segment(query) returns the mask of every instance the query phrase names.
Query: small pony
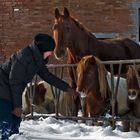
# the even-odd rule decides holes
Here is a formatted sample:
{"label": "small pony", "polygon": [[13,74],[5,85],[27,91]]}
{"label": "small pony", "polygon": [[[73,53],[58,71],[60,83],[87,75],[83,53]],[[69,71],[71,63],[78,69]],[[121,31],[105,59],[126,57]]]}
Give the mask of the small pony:
{"label": "small pony", "polygon": [[77,66],[77,75],[78,73],[77,82],[77,91],[80,92],[84,91],[84,92],[86,95],[86,104],[82,105],[84,108],[83,112],[83,116],[86,117],[90,116],[91,117],[100,116],[106,111],[107,101],[107,88],[106,75],[106,71],[104,66],[100,61],[100,60],[92,55],[88,55],[88,56],[83,57],[80,61]]}
{"label": "small pony", "polygon": [[[83,117],[95,117],[99,116],[104,115],[107,113],[111,113],[110,111],[112,102],[111,99],[112,99],[112,95],[110,91],[111,89],[111,75],[110,73],[106,71],[104,64],[96,57],[92,55],[88,55],[83,57],[82,58],[77,65],[77,76],[78,74],[77,81],[77,91],[81,93],[82,92],[86,93],[85,94],[85,98],[81,102],[83,110]],[[127,92],[127,88],[126,79],[122,78],[120,78],[120,80],[117,95],[116,100],[116,104],[115,115],[122,116],[126,115],[129,111],[130,109],[128,105],[127,99],[128,97]],[[123,129],[125,132],[127,125],[126,127],[126,123],[123,123]],[[114,83],[116,86],[117,81],[117,77],[114,77]]]}
{"label": "small pony", "polygon": [[[134,118],[140,119],[140,85],[139,85],[140,83],[138,82],[140,79],[139,80],[140,74],[140,65],[129,65],[128,68],[126,79],[127,79],[127,83],[128,97],[128,102],[130,109],[130,115],[133,119]],[[130,129],[134,131],[137,131],[138,132],[140,128],[140,122],[128,122],[127,120],[126,124],[127,123],[129,127],[128,128],[126,131],[130,131],[128,130]],[[135,70],[133,69],[136,68]],[[137,77],[138,75],[138,79]]]}

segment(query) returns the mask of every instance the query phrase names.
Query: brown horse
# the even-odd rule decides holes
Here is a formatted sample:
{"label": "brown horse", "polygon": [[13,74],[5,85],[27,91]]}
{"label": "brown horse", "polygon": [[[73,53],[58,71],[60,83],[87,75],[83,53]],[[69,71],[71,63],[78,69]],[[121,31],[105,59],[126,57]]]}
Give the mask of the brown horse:
{"label": "brown horse", "polygon": [[65,53],[65,49],[67,49],[69,59],[69,63],[77,63],[83,56],[91,54],[97,57],[101,60],[103,61],[112,60],[118,60],[135,59],[139,59],[140,57],[140,48],[139,44],[138,44],[132,40],[127,38],[119,39],[111,39],[99,40],[81,24],[76,20],[72,17],[71,17],[69,12],[67,8],[64,8],[64,10],[63,14],[60,14],[58,9],[56,7],[55,12],[55,22],[53,31],[54,33],[54,37],[56,44],[55,54],[57,58],[59,58],[63,57]]}
{"label": "brown horse", "polygon": [[[127,38],[123,39],[115,39],[99,40],[81,24],[76,20],[72,17],[71,17],[69,12],[67,8],[64,8],[63,14],[60,14],[59,10],[56,7],[55,12],[55,23],[53,29],[54,38],[56,43],[56,45],[55,54],[57,58],[62,58],[64,55],[66,51],[65,51],[67,48],[68,59],[68,63],[72,64],[73,63],[77,63],[83,56],[91,54],[97,57],[103,61],[110,60],[121,60],[132,59],[136,59],[140,58],[140,46],[135,42]],[[71,84],[73,88],[76,88],[76,85],[73,72],[71,68],[68,68],[71,79]],[[114,67],[114,73],[118,73],[118,67],[116,64]],[[122,67],[122,72],[126,72],[124,67]],[[108,71],[110,67],[106,66],[106,67]]]}
{"label": "brown horse", "polygon": [[[135,72],[134,67],[133,65],[129,65],[128,68],[127,76],[126,77],[127,81],[128,97],[128,102],[130,110],[130,116],[136,118],[140,119],[140,89],[138,81],[140,79],[137,79],[136,75],[138,74],[139,77],[140,75],[140,65],[136,65],[136,70]],[[140,126],[140,122],[132,122],[131,125],[129,124],[131,123],[127,121],[126,123],[132,127],[130,129],[134,131],[137,131],[138,133]],[[127,130],[125,131],[129,131],[129,127],[127,127]]]}
{"label": "brown horse", "polygon": [[[111,101],[112,95],[110,91],[111,89],[111,77],[110,73],[106,71],[105,67],[98,58],[92,55],[88,55],[83,57],[82,57],[77,66],[77,74],[78,72],[77,81],[77,90],[80,94],[83,91],[85,93],[84,100],[81,101],[82,106],[83,108],[82,112],[84,117],[95,117],[103,115],[108,112],[109,114],[111,108],[112,100]],[[116,101],[115,111],[115,115],[119,116],[123,116],[129,113],[130,111],[137,112],[137,116],[138,115],[138,111],[136,110],[140,108],[140,101],[139,103],[140,96],[137,97],[139,97],[136,101],[137,107],[135,104],[135,108],[138,108],[136,109],[131,109],[127,101],[128,97],[126,85],[126,79],[122,78],[120,78],[120,80],[117,94]],[[129,126],[128,122],[122,121],[123,125],[123,131],[129,131]],[[113,78],[115,86],[117,82],[117,77],[116,77]]]}
{"label": "brown horse", "polygon": [[78,75],[77,80],[77,91],[81,92],[83,90],[86,95],[85,102],[86,103],[82,105],[83,107],[83,116],[86,117],[90,116],[91,117],[99,116],[103,114],[106,110],[105,110],[107,107],[107,85],[106,78],[107,72],[104,65],[100,62],[100,60],[92,55],[88,55],[88,56],[83,57],[80,61],[77,66],[77,71]]}

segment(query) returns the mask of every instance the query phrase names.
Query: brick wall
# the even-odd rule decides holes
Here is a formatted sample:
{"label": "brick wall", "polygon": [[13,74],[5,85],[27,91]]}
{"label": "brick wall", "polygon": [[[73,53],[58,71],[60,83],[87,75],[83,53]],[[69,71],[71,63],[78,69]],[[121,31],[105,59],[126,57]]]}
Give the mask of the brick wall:
{"label": "brick wall", "polygon": [[68,8],[72,16],[76,17],[78,20],[92,32],[116,32],[124,35],[129,37],[134,36],[133,30],[134,26],[132,16],[133,10],[130,5],[135,0],[0,0],[0,52],[1,56],[0,57],[0,61],[3,62],[3,60],[8,58],[11,54],[20,48],[23,48],[31,42],[34,35],[39,32],[43,32],[48,33],[52,36],[52,28],[54,20],[54,10],[57,6],[61,11],[64,6]]}

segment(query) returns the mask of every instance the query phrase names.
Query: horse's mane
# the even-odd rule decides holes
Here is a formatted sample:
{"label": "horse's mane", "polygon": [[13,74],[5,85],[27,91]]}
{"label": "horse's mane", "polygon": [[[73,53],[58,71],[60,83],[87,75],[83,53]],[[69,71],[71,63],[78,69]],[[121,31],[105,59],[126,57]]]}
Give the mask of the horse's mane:
{"label": "horse's mane", "polygon": [[73,17],[71,17],[71,19],[76,25],[78,27],[84,32],[86,32],[88,35],[93,37],[96,38],[87,28],[83,26],[83,24],[78,21],[78,20]]}
{"label": "horse's mane", "polygon": [[127,74],[129,75],[129,79],[132,79],[134,75],[134,71],[132,66],[130,65],[128,66],[128,70]]}
{"label": "horse's mane", "polygon": [[[129,75],[129,79],[133,79],[131,78],[136,77],[136,73],[134,69],[134,66],[133,65],[129,65],[128,68],[127,75]],[[139,73],[140,71],[140,64],[137,64],[139,65],[135,65],[137,66],[135,67],[137,72]]]}
{"label": "horse's mane", "polygon": [[106,77],[107,72],[105,68],[105,67],[97,57],[94,57],[99,68],[98,67],[99,78],[100,90],[102,99],[105,100],[107,96],[106,90],[107,86]]}

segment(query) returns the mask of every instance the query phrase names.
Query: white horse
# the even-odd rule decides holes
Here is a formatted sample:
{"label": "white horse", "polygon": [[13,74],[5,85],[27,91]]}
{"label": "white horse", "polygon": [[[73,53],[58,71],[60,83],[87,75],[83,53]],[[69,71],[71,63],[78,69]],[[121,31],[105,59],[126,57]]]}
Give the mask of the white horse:
{"label": "white horse", "polygon": [[33,83],[32,85],[33,89],[35,85],[36,87],[36,91],[34,96],[33,94],[33,97],[30,97],[29,96],[27,89],[27,88],[29,89],[30,84],[28,84],[23,93],[22,98],[22,106],[23,112],[24,114],[28,114],[30,112],[31,98],[32,98],[33,102],[32,104],[33,106],[34,112],[39,113],[54,113],[54,99],[50,86],[47,82],[43,81],[41,81],[36,85]]}
{"label": "white horse", "polygon": [[[117,107],[117,114],[119,115],[123,115],[128,112],[129,109],[127,100],[128,98],[127,86],[126,79],[121,77],[120,78],[118,88],[117,97],[116,95]],[[111,76],[110,72],[107,72],[107,80],[111,91]],[[116,86],[117,81],[118,77],[114,76],[113,81],[114,79],[114,86]]]}
{"label": "white horse", "polygon": [[[36,86],[40,89],[46,89],[44,90],[37,90],[34,96],[33,98],[33,102],[34,101],[32,105],[33,105],[34,112],[39,113],[46,114],[55,113],[55,103],[56,99],[52,93],[52,87],[54,92],[55,92],[55,89],[48,84],[48,83],[44,81],[40,81]],[[61,115],[70,116],[73,111],[73,106],[74,104],[71,96],[66,93],[62,91],[60,91],[60,96],[58,96],[59,100],[58,106],[58,110]],[[29,83],[28,85],[25,89],[23,93],[22,99],[22,103],[23,113],[26,114],[30,113],[30,107],[29,100],[29,96],[27,96],[27,87],[29,87],[30,85]],[[34,82],[33,84],[32,86],[34,86]],[[41,92],[45,92],[45,94],[43,93]],[[35,96],[35,95],[39,95],[37,96]],[[36,99],[37,97],[37,101]],[[56,93],[55,94],[56,96]],[[37,103],[38,102],[40,103]]]}

